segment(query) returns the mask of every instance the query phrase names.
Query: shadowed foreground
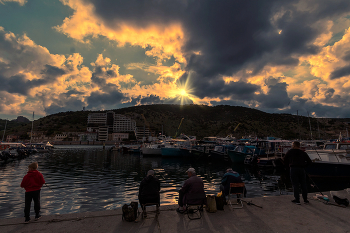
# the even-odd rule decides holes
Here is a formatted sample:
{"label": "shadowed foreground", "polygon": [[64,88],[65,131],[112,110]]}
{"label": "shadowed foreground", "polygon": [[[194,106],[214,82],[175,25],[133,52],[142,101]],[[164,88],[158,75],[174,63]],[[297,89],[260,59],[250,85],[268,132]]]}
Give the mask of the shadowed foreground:
{"label": "shadowed foreground", "polygon": [[[332,205],[327,205],[320,201],[312,199],[313,194],[309,194],[310,204],[296,205],[290,202],[294,197],[287,195],[270,197],[248,198],[247,201],[251,201],[255,204],[263,207],[262,209],[252,205],[244,204],[243,209],[232,209],[229,205],[225,206],[225,211],[219,210],[215,213],[209,213],[204,210],[202,218],[198,220],[190,220],[187,215],[179,214],[175,211],[176,205],[161,206],[160,210],[160,214],[157,219],[153,213],[149,213],[146,219],[139,218],[137,223],[123,221],[121,209],[105,211],[59,215],[43,216],[40,220],[36,221],[32,220],[29,224],[24,224],[24,218],[6,219],[0,219],[0,232],[14,232],[18,233],[23,232],[48,232],[52,233],[61,232],[175,232],[274,232],[350,232],[350,207],[344,208]],[[152,211],[152,206],[147,208]]]}

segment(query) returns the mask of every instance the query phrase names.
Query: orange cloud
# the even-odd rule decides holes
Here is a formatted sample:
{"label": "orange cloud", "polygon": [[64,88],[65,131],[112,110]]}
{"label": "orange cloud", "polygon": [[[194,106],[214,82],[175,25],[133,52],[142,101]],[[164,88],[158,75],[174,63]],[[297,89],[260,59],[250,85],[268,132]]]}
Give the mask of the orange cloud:
{"label": "orange cloud", "polygon": [[168,59],[173,56],[178,62],[183,63],[186,61],[181,51],[181,47],[183,46],[185,41],[183,29],[179,23],[174,22],[168,25],[156,24],[149,25],[145,27],[141,27],[123,22],[116,22],[113,28],[105,25],[103,21],[94,14],[94,6],[80,0],[61,0],[62,3],[69,6],[74,10],[74,14],[70,17],[65,19],[62,25],[55,27],[58,31],[84,43],[90,43],[90,37],[95,38],[99,36],[104,36],[110,40],[118,42],[118,46],[123,46],[126,44],[130,44],[134,46],[139,46],[143,48],[151,47],[151,50],[146,51],[146,55],[156,57],[160,64],[164,59]]}
{"label": "orange cloud", "polygon": [[28,1],[26,0],[0,0],[0,3],[5,4],[5,2],[16,2],[20,5],[22,6]]}

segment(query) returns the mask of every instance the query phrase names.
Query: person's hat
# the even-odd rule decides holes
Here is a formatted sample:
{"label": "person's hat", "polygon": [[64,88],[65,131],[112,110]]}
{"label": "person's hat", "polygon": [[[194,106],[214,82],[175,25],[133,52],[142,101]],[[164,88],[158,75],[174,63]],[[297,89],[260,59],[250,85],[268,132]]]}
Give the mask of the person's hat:
{"label": "person's hat", "polygon": [[187,173],[188,172],[195,173],[195,169],[194,168],[190,168],[185,172]]}

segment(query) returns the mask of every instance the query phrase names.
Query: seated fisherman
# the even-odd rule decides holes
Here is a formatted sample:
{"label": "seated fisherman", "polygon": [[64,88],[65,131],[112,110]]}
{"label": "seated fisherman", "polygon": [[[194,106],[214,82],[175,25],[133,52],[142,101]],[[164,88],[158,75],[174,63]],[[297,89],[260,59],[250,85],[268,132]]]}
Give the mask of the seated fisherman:
{"label": "seated fisherman", "polygon": [[139,188],[139,193],[138,197],[142,208],[143,210],[143,204],[151,203],[155,203],[160,204],[160,184],[159,180],[155,177],[154,176],[154,171],[150,169],[147,173],[147,175],[142,181]]}
{"label": "seated fisherman", "polygon": [[[220,189],[225,197],[226,196],[229,195],[230,185],[230,183],[242,183],[241,176],[236,172],[231,169],[233,168],[228,168],[221,181],[220,188]],[[246,190],[243,192],[246,193]]]}
{"label": "seated fisherman", "polygon": [[206,196],[204,190],[204,184],[202,179],[197,176],[194,168],[190,168],[186,171],[187,173],[189,178],[185,181],[182,187],[179,191],[179,196],[178,203],[179,207],[176,211],[180,213],[184,213],[185,209],[184,205],[189,204],[197,205],[205,204],[206,200]]}

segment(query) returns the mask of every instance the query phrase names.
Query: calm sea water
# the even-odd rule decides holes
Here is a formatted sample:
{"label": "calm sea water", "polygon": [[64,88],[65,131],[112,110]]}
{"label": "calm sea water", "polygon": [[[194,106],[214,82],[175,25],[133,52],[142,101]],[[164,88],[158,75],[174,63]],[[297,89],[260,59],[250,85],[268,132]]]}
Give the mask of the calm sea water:
{"label": "calm sea water", "polygon": [[[175,158],[167,159],[159,157],[143,157],[139,155],[125,155],[109,151],[107,146],[105,151],[102,146],[57,146],[53,153],[35,154],[25,159],[8,163],[0,167],[0,218],[14,218],[23,217],[24,199],[25,190],[19,187],[23,177],[27,171],[27,166],[32,162],[37,161],[39,165],[39,171],[43,174],[47,184],[43,186],[41,193],[41,207],[42,215],[62,214],[91,211],[109,210],[118,208],[137,199],[139,184],[149,169],[154,169],[161,184],[161,204],[177,204],[178,192],[184,181],[188,178],[185,172],[189,167],[194,167],[205,184],[206,194],[217,194],[219,190],[219,184],[226,168],[231,167],[242,175],[246,184],[248,197],[277,195],[284,194],[292,194],[289,186],[281,182],[280,175],[274,171],[267,172],[246,170],[244,166],[234,166],[233,164],[221,162],[215,163],[200,158],[196,159],[179,159]],[[33,203],[31,213],[33,214]]]}

